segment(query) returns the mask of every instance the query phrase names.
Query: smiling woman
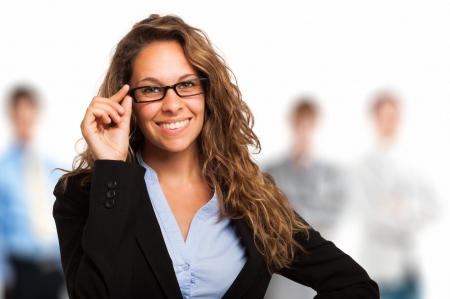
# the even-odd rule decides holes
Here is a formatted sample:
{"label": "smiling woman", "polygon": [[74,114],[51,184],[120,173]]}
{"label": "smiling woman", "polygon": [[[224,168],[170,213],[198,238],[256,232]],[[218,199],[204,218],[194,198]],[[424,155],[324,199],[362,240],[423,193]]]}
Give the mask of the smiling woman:
{"label": "smiling woman", "polygon": [[278,273],[318,291],[317,298],[378,298],[378,287],[359,265],[305,223],[289,206],[287,198],[268,175],[261,172],[249,153],[249,146],[260,149],[259,141],[252,129],[253,117],[233,79],[233,75],[223,60],[215,51],[205,33],[186,24],[178,17],[153,15],[137,24],[119,43],[98,96],[94,97],[86,112],[80,128],[89,148],[75,159],[74,168],[63,176],[55,189],[54,216],[58,231],[62,261],[69,293],[72,298],[263,298],[273,272]]}

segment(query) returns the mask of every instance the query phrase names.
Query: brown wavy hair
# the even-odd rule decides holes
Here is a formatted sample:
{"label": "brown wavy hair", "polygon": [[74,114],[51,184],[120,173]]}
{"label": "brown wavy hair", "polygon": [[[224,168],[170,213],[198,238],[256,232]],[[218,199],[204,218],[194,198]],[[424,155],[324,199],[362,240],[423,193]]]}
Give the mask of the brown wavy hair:
{"label": "brown wavy hair", "polygon": [[[260,142],[253,131],[254,118],[248,106],[243,100],[234,76],[222,57],[218,54],[206,34],[202,31],[187,24],[178,16],[151,16],[134,25],[132,29],[118,44],[103,83],[99,91],[100,97],[110,97],[131,79],[133,62],[143,48],[153,42],[162,41],[177,41],[182,47],[187,59],[200,75],[209,78],[210,83],[205,96],[205,123],[198,138],[200,159],[203,174],[210,187],[216,189],[220,204],[222,217],[233,219],[244,218],[253,231],[255,243],[258,249],[265,257],[268,269],[271,273],[281,268],[288,267],[298,252],[304,252],[303,248],[294,238],[294,234],[303,233],[308,237],[308,226],[292,210],[285,195],[275,184],[270,175],[262,173],[252,157],[248,147],[253,147],[258,154],[261,148]],[[89,148],[74,158],[73,170],[65,174],[62,178],[67,185],[67,179],[73,176],[83,174],[82,184],[89,184],[92,178],[94,161]],[[143,145],[144,137],[137,124],[134,112],[131,120],[130,143],[127,161],[135,162],[135,152]]]}

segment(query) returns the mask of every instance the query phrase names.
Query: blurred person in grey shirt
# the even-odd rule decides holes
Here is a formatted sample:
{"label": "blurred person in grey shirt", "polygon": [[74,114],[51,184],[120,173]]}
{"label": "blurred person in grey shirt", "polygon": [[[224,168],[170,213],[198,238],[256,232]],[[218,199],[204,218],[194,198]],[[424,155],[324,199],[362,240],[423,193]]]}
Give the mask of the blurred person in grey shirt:
{"label": "blurred person in grey shirt", "polygon": [[[346,196],[346,186],[343,172],[335,166],[316,157],[314,153],[314,142],[319,120],[319,109],[315,100],[309,97],[300,97],[291,111],[290,120],[292,135],[291,151],[289,155],[271,165],[265,169],[275,180],[277,185],[287,196],[293,209],[299,213],[312,227],[320,232],[324,238],[333,240],[343,208],[344,200]],[[274,275],[270,284],[265,298],[269,299],[298,298],[312,299],[316,293],[314,290],[292,282],[278,275]]]}
{"label": "blurred person in grey shirt", "polygon": [[370,111],[376,135],[376,144],[370,153],[359,163],[354,174],[355,190],[353,215],[358,219],[356,223],[360,230],[358,252],[354,256],[369,274],[379,284],[381,299],[420,299],[420,278],[419,259],[416,253],[415,238],[419,229],[435,216],[437,211],[437,202],[434,190],[409,168],[399,163],[399,158],[395,153],[394,146],[398,136],[401,117],[400,101],[392,94],[385,91],[376,96]]}

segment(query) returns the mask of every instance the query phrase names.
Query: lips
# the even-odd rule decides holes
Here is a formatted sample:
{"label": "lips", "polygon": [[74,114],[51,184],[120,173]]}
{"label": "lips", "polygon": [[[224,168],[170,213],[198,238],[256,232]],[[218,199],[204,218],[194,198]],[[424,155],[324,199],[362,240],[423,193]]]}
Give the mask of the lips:
{"label": "lips", "polygon": [[179,129],[185,126],[190,120],[191,119],[185,119],[185,120],[177,122],[165,123],[164,122],[158,123],[156,124],[159,126],[166,129],[173,130]]}

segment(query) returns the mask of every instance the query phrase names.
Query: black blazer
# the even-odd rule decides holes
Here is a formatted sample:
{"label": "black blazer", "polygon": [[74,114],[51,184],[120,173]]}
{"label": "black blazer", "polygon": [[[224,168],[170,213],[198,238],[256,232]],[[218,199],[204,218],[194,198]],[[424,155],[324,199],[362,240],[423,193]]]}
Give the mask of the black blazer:
{"label": "black blazer", "polygon": [[[56,223],[60,245],[62,263],[70,298],[115,298],[119,299],[136,298],[156,298],[183,299],[180,290],[166,246],[145,185],[144,177],[145,169],[138,164],[104,160],[95,162],[95,170],[90,188],[80,186],[81,175],[70,179],[63,195],[59,193],[61,182],[55,188],[56,199],[53,213]],[[319,233],[311,229],[309,241],[301,233],[295,237],[310,254],[300,255],[289,269],[282,269],[279,273],[287,278],[315,289],[318,293],[315,299],[336,298],[348,299],[355,298],[379,298],[377,285],[358,264],[328,241],[324,240]],[[252,299],[263,298],[271,278],[266,266],[264,258],[255,246],[252,231],[244,220],[233,220],[240,233],[248,255],[247,262],[231,286],[222,298],[227,299]]]}

